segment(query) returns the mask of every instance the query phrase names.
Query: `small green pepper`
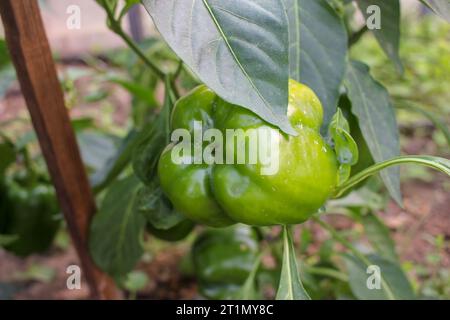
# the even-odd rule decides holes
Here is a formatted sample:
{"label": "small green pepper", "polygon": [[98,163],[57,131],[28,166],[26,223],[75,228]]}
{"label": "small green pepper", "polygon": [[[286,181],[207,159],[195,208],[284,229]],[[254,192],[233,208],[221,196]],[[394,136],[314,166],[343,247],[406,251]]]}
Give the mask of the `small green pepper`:
{"label": "small green pepper", "polygon": [[49,185],[39,184],[30,187],[22,186],[19,182],[12,179],[7,179],[0,184],[0,207],[1,211],[0,216],[0,234],[17,236],[16,240],[5,246],[5,249],[19,256],[25,256],[34,253],[45,251],[50,246],[59,227],[60,223],[56,216],[59,211],[53,187]]}

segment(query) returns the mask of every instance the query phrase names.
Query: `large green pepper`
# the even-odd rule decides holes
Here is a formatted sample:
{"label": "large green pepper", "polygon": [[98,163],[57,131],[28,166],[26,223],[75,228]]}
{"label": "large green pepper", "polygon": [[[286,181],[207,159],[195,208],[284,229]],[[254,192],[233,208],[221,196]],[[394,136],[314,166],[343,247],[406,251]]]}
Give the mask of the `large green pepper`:
{"label": "large green pepper", "polygon": [[[318,98],[309,88],[290,79],[288,115],[290,122],[297,132],[297,136],[290,136],[283,133],[246,109],[226,102],[205,86],[199,86],[176,103],[171,118],[171,129],[187,129],[194,137],[195,121],[201,121],[203,132],[211,128],[216,128],[226,136],[226,129],[242,129],[244,135],[251,129],[266,128],[279,140],[279,170],[273,175],[261,175],[262,163],[226,164],[195,164],[194,153],[190,156],[192,165],[187,162],[179,164],[172,161],[172,152],[177,142],[169,145],[163,152],[159,161],[158,172],[162,189],[178,211],[195,221],[216,227],[222,227],[238,222],[253,225],[297,224],[305,221],[320,208],[329,197],[337,182],[337,160],[334,152],[319,134],[324,112]],[[234,144],[236,152],[242,152],[248,156],[250,151],[248,143],[243,146]],[[230,138],[224,142],[226,153],[234,146]]]}

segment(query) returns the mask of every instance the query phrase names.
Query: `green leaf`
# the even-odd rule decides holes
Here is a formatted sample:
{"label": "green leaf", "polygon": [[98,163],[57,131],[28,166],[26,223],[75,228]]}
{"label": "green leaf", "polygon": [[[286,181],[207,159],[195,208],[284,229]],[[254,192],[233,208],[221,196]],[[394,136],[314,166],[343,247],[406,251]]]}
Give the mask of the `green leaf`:
{"label": "green leaf", "polygon": [[408,101],[398,107],[399,108],[419,113],[421,114],[431,121],[435,127],[439,129],[443,134],[445,138],[448,145],[450,146],[450,130],[446,123],[444,119],[439,118],[439,115],[438,115],[423,108],[413,102],[409,101]]}
{"label": "green leaf", "polygon": [[169,142],[170,134],[170,115],[175,101],[171,95],[171,88],[166,78],[165,97],[164,104],[159,115],[154,118],[139,134],[139,138],[133,151],[132,160],[133,169],[136,175],[142,182],[148,186],[151,186],[155,177],[157,164],[161,153]]}
{"label": "green leaf", "polygon": [[82,117],[80,118],[72,119],[71,122],[72,127],[75,132],[79,132],[84,130],[96,128],[94,127],[96,126],[93,119],[89,117]]}
{"label": "green leaf", "polygon": [[387,227],[376,215],[371,212],[366,213],[361,215],[361,221],[364,227],[366,236],[367,236],[371,244],[379,255],[387,260],[395,263],[399,261],[395,248],[395,244],[390,235],[389,229]]}
{"label": "green leaf", "polygon": [[135,265],[139,260],[143,252],[142,244],[143,240],[143,233],[145,225],[145,219],[139,210],[135,200],[140,184],[138,180],[135,176],[130,176],[111,185],[100,207],[99,211],[94,217],[91,226],[89,242],[90,250],[95,263],[103,270],[114,277],[120,277],[125,275],[133,269]]}
{"label": "green leaf", "polygon": [[146,186],[141,189],[138,194],[139,209],[144,215],[149,223],[157,229],[163,230],[167,230],[175,226],[187,218],[185,217],[175,210],[168,199],[164,195],[159,185],[155,184],[150,187]]}
{"label": "green leaf", "polygon": [[256,277],[261,261],[261,254],[255,261],[252,270],[244,284],[238,293],[236,297],[236,299],[241,300],[255,300],[259,298],[259,297],[255,284]]}
{"label": "green leaf", "polygon": [[[416,298],[410,284],[404,273],[398,265],[382,258],[376,255],[368,255],[363,261],[351,255],[345,254],[344,256],[348,272],[350,286],[354,295],[359,299],[364,300],[410,300]],[[375,270],[379,270],[380,280],[379,287],[373,286],[369,290],[369,284],[376,284],[371,280],[377,275]]]}
{"label": "green leaf", "polygon": [[[399,155],[400,151],[399,134],[397,126],[395,114],[387,90],[379,83],[372,78],[366,65],[357,61],[351,61],[347,69],[347,73],[344,83],[348,92],[348,96],[352,103],[352,111],[358,118],[360,127],[366,142],[375,161],[380,162]],[[398,168],[391,168],[381,172],[381,176],[391,196],[401,205],[401,198],[399,172]]]}
{"label": "green leaf", "polygon": [[348,179],[350,175],[351,166],[355,165],[358,161],[358,147],[356,143],[350,134],[350,129],[349,124],[342,112],[339,108],[336,113],[333,117],[329,127],[329,135],[332,139],[339,164],[338,185],[340,185]]}
{"label": "green leaf", "polygon": [[368,13],[367,10],[370,6],[375,5],[380,8],[380,16],[381,24],[380,29],[371,30],[382,48],[386,54],[394,63],[397,69],[401,73],[403,73],[403,66],[399,55],[400,33],[400,0],[356,0],[361,12],[366,20],[370,17],[372,13]]}
{"label": "green leaf", "polygon": [[310,274],[315,275],[327,277],[336,279],[345,282],[349,281],[348,280],[348,276],[340,271],[334,268],[320,267],[307,267],[305,271]]}
{"label": "green leaf", "polygon": [[125,5],[122,9],[119,16],[118,20],[120,21],[123,17],[131,8],[132,7],[137,4],[140,3],[140,0],[125,0]]}
{"label": "green leaf", "polygon": [[96,0],[96,1],[99,5],[103,7],[107,7],[111,9],[114,13],[117,7],[118,3],[119,0]]}
{"label": "green leaf", "polygon": [[420,0],[423,4],[430,8],[435,13],[440,16],[448,22],[450,22],[450,1],[446,0]]}
{"label": "green leaf", "polygon": [[1,157],[0,158],[0,179],[1,179],[5,171],[9,166],[11,164],[15,161],[16,157],[16,152],[14,148],[14,145],[8,141],[7,142],[1,143],[0,144],[0,153]]}
{"label": "green leaf", "polygon": [[130,7],[136,4],[140,3],[140,0],[125,0],[126,6]]}
{"label": "green leaf", "polygon": [[323,128],[326,128],[336,110],[340,86],[345,74],[347,47],[347,33],[342,20],[326,0],[283,0],[285,4],[289,22],[290,66],[290,77],[307,85],[317,94],[324,108],[324,117]]}
{"label": "green leaf", "polygon": [[18,235],[12,235],[6,234],[8,235],[0,234],[0,247],[3,246],[7,246],[11,244],[17,240],[19,239]]}
{"label": "green leaf", "polygon": [[112,78],[114,79],[110,79],[110,82],[118,84],[123,88],[129,92],[132,96],[141,100],[146,103],[150,106],[156,107],[158,104],[154,95],[154,91],[136,82],[128,81],[116,78]]}
{"label": "green leaf", "polygon": [[288,226],[283,226],[283,259],[279,285],[276,297],[277,300],[311,300],[308,294],[305,290],[303,286],[300,278],[296,259],[296,255],[294,250],[291,232]]}
{"label": "green leaf", "polygon": [[203,82],[225,100],[249,109],[268,122],[277,126],[286,133],[295,134],[287,118],[289,65],[288,38],[288,22],[282,2],[278,0],[230,0],[226,1],[216,0],[168,0],[164,1],[150,0],[143,0],[144,5],[153,19],[156,26],[169,45]]}
{"label": "green leaf", "polygon": [[132,160],[133,170],[136,175],[144,184],[149,185],[153,182],[156,173],[156,169],[159,157],[164,147],[165,141],[166,141],[164,136],[156,126],[156,122],[152,122],[139,134],[140,138],[133,151]]}
{"label": "green leaf", "polygon": [[56,275],[56,271],[55,269],[48,266],[37,264],[35,263],[30,266],[23,272],[16,273],[16,277],[23,281],[39,281],[45,283],[50,283],[54,280],[55,280]]}
{"label": "green leaf", "polygon": [[450,176],[450,160],[443,158],[431,156],[412,155],[410,156],[402,156],[393,158],[376,164],[360,172],[352,177],[347,181],[335,190],[334,197],[337,198],[343,195],[347,191],[360,182],[378,172],[388,167],[397,165],[402,164],[418,164],[426,166],[435,169],[444,173]]}
{"label": "green leaf", "polygon": [[[413,296],[410,286],[400,267],[393,263],[374,255],[366,256],[356,249],[355,246],[346,239],[330,225],[317,217],[311,218],[331,234],[334,239],[339,242],[350,251],[353,255],[345,254],[342,255],[346,259],[350,282],[350,285],[356,297],[364,299],[365,295],[375,299],[382,299],[386,298],[391,300],[396,299],[402,296]],[[369,289],[368,283],[373,284],[374,279],[379,289]],[[376,280],[372,276],[378,267],[378,272]],[[370,295],[372,292],[373,296]]]}
{"label": "green leaf", "polygon": [[0,69],[1,69],[6,65],[10,63],[10,58],[8,50],[6,41],[4,39],[0,39]]}
{"label": "green leaf", "polygon": [[136,144],[138,139],[138,135],[133,128],[122,141],[117,151],[111,157],[107,159],[103,167],[90,176],[90,182],[93,189],[95,193],[98,193],[111,183],[125,168],[129,164],[131,160],[132,153]]}

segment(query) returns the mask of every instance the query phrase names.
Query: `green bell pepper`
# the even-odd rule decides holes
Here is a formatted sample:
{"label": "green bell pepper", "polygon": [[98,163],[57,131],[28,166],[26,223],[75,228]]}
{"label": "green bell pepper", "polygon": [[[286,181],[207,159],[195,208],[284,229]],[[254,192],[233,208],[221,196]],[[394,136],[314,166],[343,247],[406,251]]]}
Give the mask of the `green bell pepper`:
{"label": "green bell pepper", "polygon": [[240,289],[250,274],[259,253],[259,244],[257,232],[251,227],[241,224],[221,229],[209,229],[200,234],[194,243],[192,250],[193,264],[200,291],[205,297],[213,299],[224,299],[235,298],[235,295]]}
{"label": "green bell pepper", "polygon": [[[223,227],[239,222],[251,225],[299,224],[305,221],[313,214],[318,211],[330,196],[337,183],[337,171],[338,165],[335,154],[319,133],[322,122],[323,112],[319,99],[308,87],[290,79],[289,88],[289,102],[287,115],[298,135],[292,136],[284,134],[247,109],[227,103],[205,86],[199,86],[178,101],[174,106],[171,117],[171,130],[184,129],[195,136],[196,122],[201,121],[203,131],[213,128],[218,129],[225,137],[228,129],[241,130],[244,136],[252,129],[267,129],[278,142],[278,171],[271,175],[261,175],[262,159],[253,164],[248,161],[244,163],[197,163],[193,153],[182,156],[189,159],[181,164],[172,160],[172,151],[181,141],[172,142],[163,152],[158,163],[158,173],[162,189],[177,210],[193,221],[216,227]],[[226,152],[243,153],[248,157],[252,151],[248,144],[235,144],[234,136],[225,140],[224,144]],[[194,149],[198,146],[192,138]],[[202,150],[209,147],[202,143]]]}
{"label": "green bell pepper", "polygon": [[60,225],[60,219],[55,218],[59,210],[55,195],[54,189],[51,185],[37,184],[30,187],[23,186],[17,181],[13,179],[6,179],[0,183],[0,207],[1,211],[0,216],[0,234],[7,235],[17,236],[17,239],[3,248],[19,256],[25,256],[33,253],[45,251],[51,244]]}

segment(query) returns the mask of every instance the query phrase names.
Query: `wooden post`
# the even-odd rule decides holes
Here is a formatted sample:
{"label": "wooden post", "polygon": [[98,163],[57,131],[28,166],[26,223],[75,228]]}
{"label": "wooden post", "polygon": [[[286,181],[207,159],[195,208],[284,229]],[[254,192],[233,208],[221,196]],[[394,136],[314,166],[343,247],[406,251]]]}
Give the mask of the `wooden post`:
{"label": "wooden post", "polygon": [[82,274],[89,284],[92,297],[100,299],[113,299],[120,298],[120,293],[116,288],[112,279],[95,266],[89,253],[88,246],[88,235],[90,220],[96,209],[94,200],[80,155],[74,134],[64,102],[63,93],[60,85],[40,14],[37,0],[0,0],[0,12],[5,31],[6,39],[28,109],[59,200],[60,206],[65,216],[71,236],[81,262]]}

